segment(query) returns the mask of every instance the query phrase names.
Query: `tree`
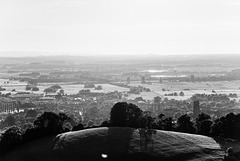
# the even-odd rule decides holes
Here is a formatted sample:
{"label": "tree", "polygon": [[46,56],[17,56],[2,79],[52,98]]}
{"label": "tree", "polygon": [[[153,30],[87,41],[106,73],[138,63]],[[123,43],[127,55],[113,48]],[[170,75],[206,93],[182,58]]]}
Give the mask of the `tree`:
{"label": "tree", "polygon": [[107,121],[103,121],[100,126],[103,127],[109,127],[109,122]]}
{"label": "tree", "polygon": [[111,126],[115,126],[124,127],[126,126],[125,119],[126,121],[126,108],[128,105],[128,103],[126,102],[119,102],[115,104],[112,108],[110,114],[110,122]]}
{"label": "tree", "polygon": [[101,85],[97,85],[99,86],[95,87],[95,90],[102,90],[102,86]]}
{"label": "tree", "polygon": [[135,101],[144,101],[145,103],[145,100],[141,97],[137,97],[136,96]]}
{"label": "tree", "polygon": [[139,120],[139,124],[141,128],[150,129],[152,129],[154,125],[154,119],[152,118],[150,113],[146,111],[145,111],[143,112],[142,113],[141,118]]}
{"label": "tree", "polygon": [[37,128],[42,129],[43,135],[45,134],[46,135],[56,134],[60,133],[64,131],[63,129],[63,125],[64,121],[68,118],[66,114],[60,113],[59,115],[55,113],[51,112],[44,112],[41,116],[37,118],[38,119],[34,121],[34,126]]}
{"label": "tree", "polygon": [[44,92],[49,93],[54,93],[58,90],[56,90],[52,88],[48,88],[44,89]]}
{"label": "tree", "polygon": [[142,114],[142,110],[136,105],[131,103],[129,103],[126,109],[126,123],[127,127],[132,127],[137,128],[139,125],[139,120]]}
{"label": "tree", "polygon": [[56,90],[61,89],[62,89],[62,87],[56,84],[50,87],[51,88]]}
{"label": "tree", "polygon": [[84,125],[80,123],[77,125],[73,126],[72,131],[84,130],[82,129],[84,129]]}
{"label": "tree", "polygon": [[181,91],[179,94],[180,96],[184,96],[184,92]]}
{"label": "tree", "polygon": [[197,117],[196,119],[196,123],[197,133],[200,133],[200,126],[202,122],[206,120],[210,120],[212,118],[210,116],[204,113],[200,113]]}
{"label": "tree", "polygon": [[215,120],[213,125],[211,127],[211,135],[214,136],[220,136],[225,138],[240,139],[240,114],[239,114],[230,113],[225,116],[222,117]]}
{"label": "tree", "polygon": [[60,89],[59,92],[61,95],[64,95],[64,90],[62,89]]}
{"label": "tree", "polygon": [[172,117],[169,117],[163,120],[163,124],[162,125],[164,130],[169,131],[170,131],[174,130],[174,126],[173,119]]}
{"label": "tree", "polygon": [[160,130],[164,129],[163,128],[163,120],[165,119],[165,115],[161,113],[161,114],[158,115],[157,124],[156,122],[157,126],[156,128]]}
{"label": "tree", "polygon": [[203,121],[202,121],[199,127],[198,132],[200,134],[208,136],[210,135],[211,127],[213,123],[212,120],[208,119]]}
{"label": "tree", "polygon": [[223,123],[220,118],[219,118],[215,120],[211,127],[211,131],[210,132],[211,136],[215,136],[213,137],[219,136],[224,137],[223,134],[224,136],[223,131]]}
{"label": "tree", "polygon": [[39,91],[39,88],[35,86],[34,87],[33,86],[31,90],[34,91]]}
{"label": "tree", "polygon": [[154,98],[154,102],[156,103],[160,103],[161,101],[161,97],[157,96],[155,97]]}
{"label": "tree", "polygon": [[135,104],[124,102],[118,102],[112,107],[110,115],[110,122],[111,126],[128,127],[138,127],[139,123],[140,122],[138,122],[142,114],[142,110],[135,105]]}
{"label": "tree", "polygon": [[177,123],[177,131],[186,133],[190,133],[195,134],[196,132],[196,128],[195,130],[194,125],[192,121],[191,122],[191,117],[186,114],[178,118]]}

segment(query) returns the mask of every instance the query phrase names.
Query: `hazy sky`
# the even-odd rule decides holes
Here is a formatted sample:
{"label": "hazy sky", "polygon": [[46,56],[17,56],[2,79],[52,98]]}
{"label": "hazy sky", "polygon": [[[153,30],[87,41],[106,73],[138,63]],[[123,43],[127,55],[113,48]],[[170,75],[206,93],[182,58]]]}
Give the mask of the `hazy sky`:
{"label": "hazy sky", "polygon": [[0,0],[0,51],[27,51],[52,52],[55,54],[59,52],[68,52],[76,54],[147,54],[151,53],[158,54],[180,54],[213,53],[240,53],[240,0]]}

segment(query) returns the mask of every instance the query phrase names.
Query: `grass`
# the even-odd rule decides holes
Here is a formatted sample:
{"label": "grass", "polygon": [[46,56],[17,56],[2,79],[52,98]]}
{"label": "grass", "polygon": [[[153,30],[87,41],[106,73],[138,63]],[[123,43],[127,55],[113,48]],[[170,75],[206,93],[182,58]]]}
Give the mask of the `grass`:
{"label": "grass", "polygon": [[199,135],[186,134],[175,132],[170,132],[157,130],[153,131],[152,135],[145,135],[137,129],[127,128],[96,128],[94,129],[90,129],[79,131],[64,133],[57,136],[53,142],[53,137],[46,138],[26,144],[14,150],[6,155],[2,158],[0,158],[1,161],[63,161],[76,161],[81,160],[85,161],[118,160],[116,161],[125,160],[152,160],[150,161],[159,160],[174,160],[178,161],[185,160],[192,161],[209,160],[219,160],[222,156],[223,153],[219,144],[211,138]]}

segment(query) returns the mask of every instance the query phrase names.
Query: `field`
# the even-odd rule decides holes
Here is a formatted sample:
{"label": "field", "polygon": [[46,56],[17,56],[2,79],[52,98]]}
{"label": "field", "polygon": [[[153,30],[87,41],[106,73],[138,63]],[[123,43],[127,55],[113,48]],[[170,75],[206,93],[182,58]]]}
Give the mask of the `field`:
{"label": "field", "polygon": [[[27,92],[25,89],[25,88],[27,84],[28,83],[16,81],[11,81],[7,79],[0,79],[0,86],[1,86],[6,89],[6,91],[2,91],[2,93],[6,93],[10,92],[14,89],[17,91],[11,93],[22,92]],[[64,83],[58,83],[63,89],[66,95],[67,94],[77,94],[80,90],[84,89],[84,85],[82,84]],[[95,86],[101,85],[104,88],[101,90],[95,90],[92,88],[90,89],[92,93],[93,92],[102,92],[104,93],[116,91],[122,92],[130,90],[127,88],[121,87],[108,84],[95,84]],[[32,93],[43,93],[44,89],[45,89],[53,85],[55,85],[55,83],[41,83],[36,86],[39,88],[39,91],[35,91]],[[10,82],[7,84],[3,82],[8,82],[6,81]]]}
{"label": "field", "polygon": [[[129,86],[143,86],[147,88],[151,89],[151,92],[142,92],[139,94],[130,94],[127,99],[134,99],[137,97],[142,97],[147,100],[152,100],[155,96],[166,97],[172,99],[184,100],[189,98],[196,93],[201,94],[205,93],[206,94],[215,94],[211,91],[213,90],[220,95],[220,93],[224,94],[235,93],[240,96],[240,81],[221,81],[217,82],[194,82],[196,83],[188,82],[165,82],[161,84],[156,82],[151,84],[152,85],[146,84],[142,84],[138,82],[132,82]],[[26,91],[25,88],[27,84],[24,82],[14,81],[10,81],[6,79],[0,79],[0,85],[7,90],[1,93],[9,93],[7,92],[15,93],[19,92]],[[58,83],[64,90],[66,94],[77,94],[80,90],[84,89],[84,84],[62,83]],[[100,85],[104,88],[102,90],[98,90],[90,89],[92,93],[93,92],[101,92],[105,93],[110,92],[117,91],[126,93],[130,89],[108,84],[95,84]],[[55,84],[53,83],[42,83],[38,85],[39,91],[32,93],[43,93],[44,89],[45,89]],[[182,90],[184,92],[184,96],[166,96],[164,95],[176,92],[179,94]],[[14,88],[17,92],[11,92]],[[8,81],[8,84],[4,83],[4,82]],[[162,91],[163,87],[166,91]]]}
{"label": "field", "polygon": [[[140,96],[144,98],[145,99],[150,99],[154,96],[168,97],[170,99],[174,98],[172,99],[184,100],[189,98],[193,95],[198,93],[199,94],[204,94],[202,93],[209,94],[215,94],[211,91],[213,90],[217,93],[220,94],[220,93],[224,94],[235,93],[240,96],[240,88],[239,90],[240,85],[240,81],[232,81],[228,82],[224,81],[221,81],[217,82],[194,82],[196,83],[188,82],[165,82],[161,84],[159,83],[152,83],[151,85],[147,84],[143,84],[134,82],[128,85],[133,86],[143,86],[150,89],[153,92],[143,92],[139,95],[131,95],[130,98],[138,97]],[[179,94],[182,90],[184,92],[184,96],[165,96],[163,95],[168,94],[176,92]],[[166,91],[162,91],[163,87]]]}

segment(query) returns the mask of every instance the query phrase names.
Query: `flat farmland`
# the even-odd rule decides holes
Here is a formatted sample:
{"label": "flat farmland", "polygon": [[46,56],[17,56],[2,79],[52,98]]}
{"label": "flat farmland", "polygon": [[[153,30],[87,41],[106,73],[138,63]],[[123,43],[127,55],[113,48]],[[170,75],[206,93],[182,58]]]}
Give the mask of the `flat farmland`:
{"label": "flat farmland", "polygon": [[[44,89],[51,87],[51,86],[57,84],[55,83],[41,83],[36,86],[39,88],[39,91],[33,91],[35,92],[25,90],[27,83],[24,82],[14,81],[6,79],[0,79],[0,86],[1,86],[6,89],[6,91],[2,91],[2,93],[7,93],[11,92],[12,93],[21,92],[26,92],[39,93],[43,93]],[[121,87],[113,85],[107,84],[95,84],[95,86],[101,85],[102,86],[102,90],[96,90],[93,88],[89,88],[91,92],[95,92],[104,93],[117,91],[121,92],[125,92],[129,91],[129,89],[124,87]],[[84,84],[63,83],[62,83],[58,83],[58,85],[60,85],[66,94],[77,94],[80,90],[84,89]],[[16,92],[12,92],[11,91],[13,90],[14,88]],[[7,84],[4,82],[8,82]]]}
{"label": "flat farmland", "polygon": [[[150,89],[152,92],[142,92],[139,94],[130,94],[126,99],[134,99],[137,97],[142,97],[147,100],[151,100],[157,96],[163,97],[161,98],[166,97],[170,99],[184,100],[189,98],[195,94],[215,94],[211,91],[215,90],[214,91],[219,94],[221,93],[224,94],[235,93],[240,96],[240,81],[221,81],[217,82],[194,82],[196,83],[188,82],[163,82],[162,84],[158,83],[146,84],[142,84],[138,82],[133,82],[128,86],[142,86]],[[0,85],[7,90],[1,93],[6,93],[10,92],[14,94],[14,93],[19,92],[27,92],[25,89],[27,83],[5,79],[0,79]],[[93,88],[90,89],[91,92],[99,92],[104,93],[116,91],[126,93],[130,90],[128,88],[107,84],[95,84],[95,86],[101,85],[103,90],[96,90]],[[77,94],[80,90],[84,89],[84,84],[64,83],[58,83],[62,87],[66,94]],[[31,93],[43,93],[44,89],[56,84],[56,83],[40,83],[38,85],[39,91],[35,91]],[[184,96],[165,96],[165,94],[170,94],[176,92],[179,94],[182,90],[184,92]],[[16,92],[11,92],[14,88]],[[162,91],[163,87],[166,91]]]}
{"label": "flat farmland", "polygon": [[[133,86],[142,86],[150,89],[152,91],[150,92],[143,92],[139,95],[133,94],[130,95],[129,98],[134,99],[134,97],[143,97],[144,99],[151,100],[154,96],[166,97],[170,99],[174,99],[183,100],[190,98],[192,95],[197,94],[215,94],[211,91],[215,90],[214,91],[219,94],[221,93],[224,94],[235,93],[240,96],[240,88],[239,90],[240,85],[240,81],[229,81],[231,82],[225,81],[221,81],[217,82],[194,82],[196,83],[188,82],[163,82],[162,84],[158,83],[152,83],[151,85],[147,84],[136,83],[134,82],[128,85]],[[184,92],[184,96],[165,96],[165,94],[170,94],[176,92],[179,94],[181,91]],[[164,88],[166,91],[161,90]]]}

